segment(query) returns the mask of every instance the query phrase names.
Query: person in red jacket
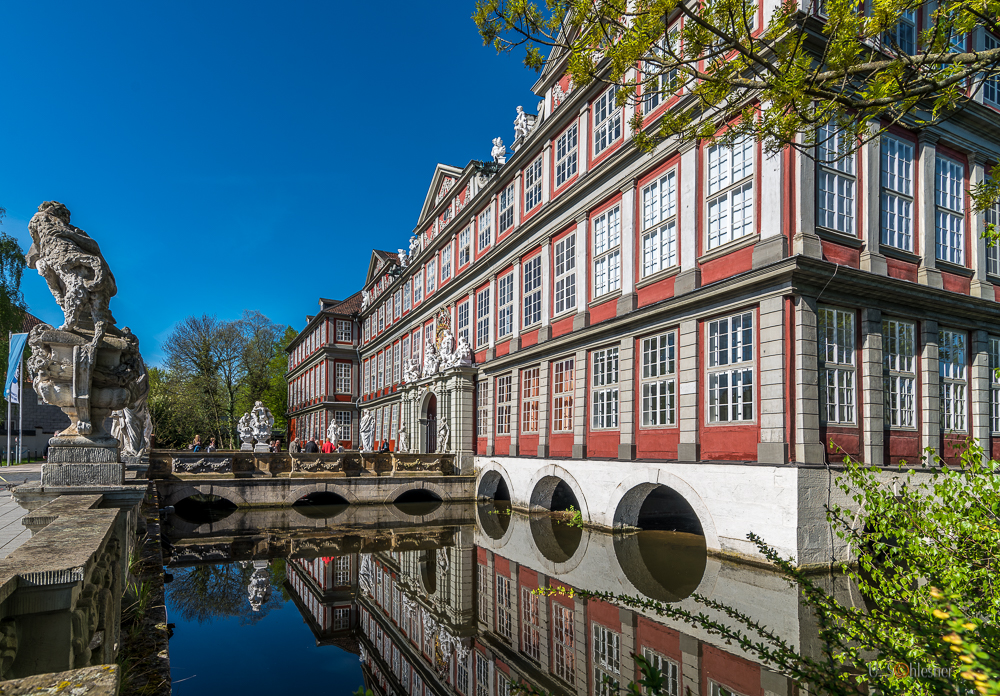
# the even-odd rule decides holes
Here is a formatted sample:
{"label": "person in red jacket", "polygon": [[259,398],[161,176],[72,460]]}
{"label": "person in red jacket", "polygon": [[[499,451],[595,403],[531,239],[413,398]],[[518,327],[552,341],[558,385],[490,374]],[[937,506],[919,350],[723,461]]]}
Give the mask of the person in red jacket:
{"label": "person in red jacket", "polygon": [[325,439],[322,445],[321,449],[323,453],[330,453],[334,452],[335,448],[333,444],[329,439]]}

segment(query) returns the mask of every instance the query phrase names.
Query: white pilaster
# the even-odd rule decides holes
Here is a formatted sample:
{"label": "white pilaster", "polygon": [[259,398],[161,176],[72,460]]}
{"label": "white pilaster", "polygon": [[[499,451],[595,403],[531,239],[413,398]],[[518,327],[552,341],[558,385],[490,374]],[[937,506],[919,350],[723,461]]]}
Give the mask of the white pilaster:
{"label": "white pilaster", "polygon": [[937,136],[923,131],[920,136],[917,163],[918,174],[915,178],[915,185],[919,185],[921,189],[916,196],[916,204],[919,208],[918,222],[919,252],[921,259],[917,282],[933,287],[942,288],[943,284],[940,272],[936,266],[936,250],[935,189],[936,149]]}

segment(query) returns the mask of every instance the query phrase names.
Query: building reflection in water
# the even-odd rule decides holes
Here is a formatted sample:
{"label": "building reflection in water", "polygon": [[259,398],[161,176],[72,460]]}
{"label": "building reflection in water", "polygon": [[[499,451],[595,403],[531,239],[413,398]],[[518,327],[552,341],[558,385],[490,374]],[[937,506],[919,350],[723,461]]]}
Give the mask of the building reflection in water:
{"label": "building reflection in water", "polygon": [[[642,654],[665,673],[667,693],[718,696],[722,689],[743,696],[788,696],[793,684],[699,629],[595,600],[534,594],[536,589],[561,587],[644,595],[701,611],[690,597],[694,591],[744,611],[784,637],[792,646],[805,650],[803,636],[814,634],[793,588],[772,572],[708,557],[701,536],[665,531],[646,531],[629,535],[612,535],[571,527],[546,516],[525,516],[489,505],[466,507],[456,520],[454,508],[439,521],[412,527],[402,517],[374,531],[319,529],[308,540],[290,530],[286,537],[269,532],[266,544],[236,540],[233,547],[244,556],[286,557],[285,587],[320,645],[333,645],[360,656],[367,688],[380,695],[460,694],[464,696],[505,696],[512,683],[525,683],[556,694],[613,694],[605,680],[624,685],[640,676],[631,655]],[[185,554],[209,539],[188,538],[176,542],[174,559],[184,564]]]}

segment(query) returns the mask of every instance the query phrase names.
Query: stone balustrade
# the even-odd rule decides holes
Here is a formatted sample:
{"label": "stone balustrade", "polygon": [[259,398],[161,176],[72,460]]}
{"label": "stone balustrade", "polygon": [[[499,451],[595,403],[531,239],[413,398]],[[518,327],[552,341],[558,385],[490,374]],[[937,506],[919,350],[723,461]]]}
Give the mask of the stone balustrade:
{"label": "stone balustrade", "polygon": [[351,451],[340,453],[267,453],[233,450],[219,450],[211,453],[186,450],[153,450],[150,454],[148,475],[149,479],[227,478],[326,477],[391,476],[446,476],[456,474],[455,454],[365,453]]}

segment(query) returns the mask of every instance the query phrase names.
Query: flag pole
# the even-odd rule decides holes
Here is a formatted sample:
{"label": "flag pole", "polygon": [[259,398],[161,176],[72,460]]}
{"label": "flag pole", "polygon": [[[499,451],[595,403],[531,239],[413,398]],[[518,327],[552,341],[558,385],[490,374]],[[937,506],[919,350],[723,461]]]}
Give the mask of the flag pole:
{"label": "flag pole", "polygon": [[17,462],[22,464],[23,440],[23,400],[24,396],[23,383],[23,352],[19,361],[17,381],[18,385],[18,410],[19,424],[18,445]]}
{"label": "flag pole", "polygon": [[[11,402],[8,394],[7,403],[8,407],[7,412],[7,452],[6,463],[8,467],[10,464],[11,430]],[[10,350],[12,333],[10,330],[8,333],[8,350]]]}

